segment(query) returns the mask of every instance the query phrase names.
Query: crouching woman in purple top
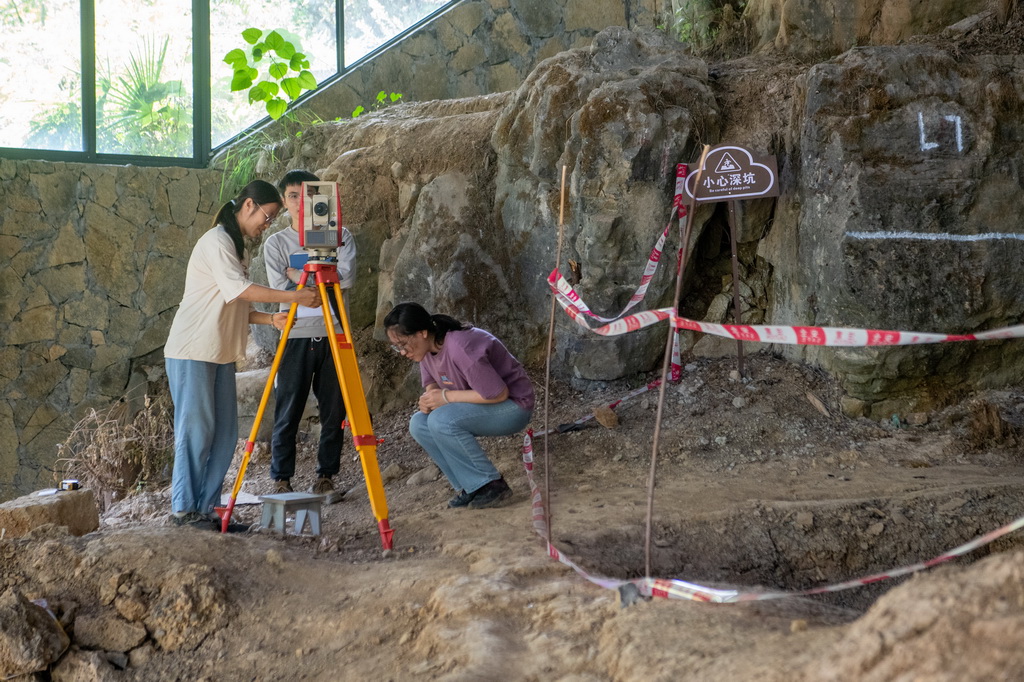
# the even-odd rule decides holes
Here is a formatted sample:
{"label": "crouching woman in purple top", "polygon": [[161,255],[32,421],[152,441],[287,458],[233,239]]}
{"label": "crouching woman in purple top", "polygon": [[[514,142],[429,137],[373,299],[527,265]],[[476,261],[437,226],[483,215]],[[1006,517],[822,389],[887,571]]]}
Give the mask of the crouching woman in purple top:
{"label": "crouching woman in purple top", "polygon": [[394,350],[420,365],[421,380],[425,389],[410,423],[410,434],[428,453],[457,492],[447,505],[452,508],[467,507],[476,509],[497,506],[512,496],[511,489],[475,439],[480,436],[510,435],[524,429],[532,415],[535,394],[524,368],[496,337],[484,330],[467,325],[447,315],[429,313],[418,303],[400,303],[384,319],[384,327]]}

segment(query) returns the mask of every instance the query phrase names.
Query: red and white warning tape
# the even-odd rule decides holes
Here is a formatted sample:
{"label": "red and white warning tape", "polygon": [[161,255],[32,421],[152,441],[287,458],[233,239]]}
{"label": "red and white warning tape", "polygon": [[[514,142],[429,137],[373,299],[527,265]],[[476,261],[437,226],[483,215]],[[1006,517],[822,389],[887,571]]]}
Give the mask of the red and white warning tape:
{"label": "red and white warning tape", "polygon": [[[717,603],[733,603],[788,598],[843,591],[924,570],[966,554],[999,538],[1024,527],[1024,516],[929,560],[830,585],[797,591],[765,591],[738,589],[719,589],[675,579],[643,578],[628,580],[616,579],[593,575],[581,567],[551,543],[547,533],[545,518],[545,502],[533,475],[532,432],[528,432],[524,440],[522,452],[524,465],[531,490],[532,508],[532,522],[534,529],[546,542],[549,556],[570,567],[588,581],[605,588],[616,589],[632,583],[643,596]],[[629,397],[645,392],[659,383],[653,383],[637,390],[612,405],[617,405]]]}
{"label": "red and white warning tape", "polygon": [[[742,341],[767,343],[856,347],[927,344],[950,342],[1017,338],[1024,337],[1024,324],[975,333],[951,334],[905,331],[826,327],[767,325],[735,325],[702,322],[675,316],[674,323],[678,329],[691,330]],[[555,269],[549,276],[548,281],[559,304],[577,324],[594,333],[604,336],[617,336],[638,330],[672,317],[672,308],[664,308],[639,312],[595,328],[590,326],[573,300],[579,297],[562,275]]]}

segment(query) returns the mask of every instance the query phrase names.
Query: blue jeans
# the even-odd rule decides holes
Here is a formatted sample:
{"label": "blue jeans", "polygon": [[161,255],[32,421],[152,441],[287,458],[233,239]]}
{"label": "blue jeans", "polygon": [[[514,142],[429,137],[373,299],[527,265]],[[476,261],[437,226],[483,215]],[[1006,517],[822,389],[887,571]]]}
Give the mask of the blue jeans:
{"label": "blue jeans", "polygon": [[502,477],[476,440],[476,436],[493,436],[514,434],[526,427],[532,415],[532,411],[524,409],[511,400],[506,400],[500,403],[489,404],[453,403],[444,405],[427,414],[416,412],[410,420],[410,434],[425,449],[456,491],[474,492],[489,482]]}
{"label": "blue jeans", "polygon": [[230,466],[236,446],[238,433],[236,388],[234,363],[223,364],[167,358],[166,367],[174,409],[175,452],[172,477],[171,499],[173,512],[211,512],[220,502],[224,478]]}

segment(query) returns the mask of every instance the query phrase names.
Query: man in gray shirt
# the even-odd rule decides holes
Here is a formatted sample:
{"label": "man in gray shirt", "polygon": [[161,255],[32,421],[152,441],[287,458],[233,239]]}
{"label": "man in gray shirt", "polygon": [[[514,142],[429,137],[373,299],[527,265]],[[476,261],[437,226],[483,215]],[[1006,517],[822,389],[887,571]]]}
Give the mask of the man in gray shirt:
{"label": "man in gray shirt", "polygon": [[[339,471],[344,435],[342,425],[346,412],[321,310],[299,308],[285,347],[275,385],[275,414],[272,447],[271,477],[276,481],[275,493],[292,492],[290,481],[295,472],[296,436],[311,386],[318,402],[321,429],[318,453],[317,480],[311,492],[328,496],[328,503],[339,501],[342,495],[335,490],[332,479]],[[319,182],[318,176],[304,170],[291,170],[277,183],[292,225],[272,235],[265,241],[263,249],[269,285],[278,289],[295,289],[303,273],[302,266],[307,252],[299,245],[299,208],[302,201],[302,182]],[[344,291],[352,287],[355,275],[356,247],[351,233],[342,227],[342,246],[337,249],[337,268],[340,286]],[[336,333],[343,329],[332,310]],[[316,286],[312,273],[304,286]],[[287,311],[289,307],[282,304],[281,310]]]}

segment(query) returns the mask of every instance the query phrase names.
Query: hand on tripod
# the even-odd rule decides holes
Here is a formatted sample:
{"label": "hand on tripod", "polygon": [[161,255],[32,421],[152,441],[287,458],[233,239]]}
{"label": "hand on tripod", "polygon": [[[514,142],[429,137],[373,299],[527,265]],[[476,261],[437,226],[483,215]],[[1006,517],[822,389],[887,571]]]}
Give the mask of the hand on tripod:
{"label": "hand on tripod", "polygon": [[314,286],[301,289],[294,292],[296,298],[295,302],[301,305],[312,308],[317,308],[321,306],[321,299],[319,289]]}
{"label": "hand on tripod", "polygon": [[271,325],[279,331],[283,331],[287,324],[288,313],[284,312],[280,312],[271,314]]}

